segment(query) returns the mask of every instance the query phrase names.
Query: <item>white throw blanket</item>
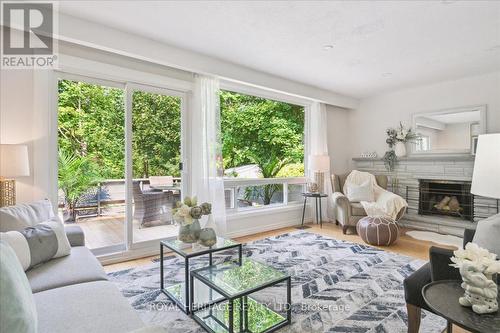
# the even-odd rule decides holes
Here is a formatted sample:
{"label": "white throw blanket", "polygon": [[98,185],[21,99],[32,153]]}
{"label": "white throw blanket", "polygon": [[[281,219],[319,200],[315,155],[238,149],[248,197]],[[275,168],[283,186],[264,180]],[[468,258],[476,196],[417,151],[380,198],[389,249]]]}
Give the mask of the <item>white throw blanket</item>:
{"label": "white throw blanket", "polygon": [[402,197],[384,189],[377,184],[375,176],[369,173],[353,170],[348,176],[344,184],[344,192],[348,191],[351,185],[359,186],[369,181],[373,187],[375,202],[360,201],[368,216],[388,216],[395,220],[399,212],[404,208],[408,206],[407,202]]}

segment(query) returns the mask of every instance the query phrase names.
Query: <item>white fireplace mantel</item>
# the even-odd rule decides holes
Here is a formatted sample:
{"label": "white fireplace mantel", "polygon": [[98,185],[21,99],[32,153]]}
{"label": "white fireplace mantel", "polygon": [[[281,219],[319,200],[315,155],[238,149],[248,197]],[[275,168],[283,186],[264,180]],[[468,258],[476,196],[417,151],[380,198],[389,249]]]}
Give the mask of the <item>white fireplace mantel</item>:
{"label": "white fireplace mantel", "polygon": [[[403,226],[442,233],[456,235],[462,238],[464,228],[476,228],[474,222],[443,216],[418,215],[419,194],[418,189],[419,179],[433,179],[471,181],[474,164],[474,156],[466,154],[456,155],[444,154],[442,155],[422,155],[399,158],[393,172],[388,172],[381,158],[353,158],[353,168],[362,171],[378,175],[387,175],[389,179],[389,189],[406,199],[409,205],[406,215],[400,222]],[[498,202],[494,199],[474,196],[474,221],[493,215],[498,213]]]}

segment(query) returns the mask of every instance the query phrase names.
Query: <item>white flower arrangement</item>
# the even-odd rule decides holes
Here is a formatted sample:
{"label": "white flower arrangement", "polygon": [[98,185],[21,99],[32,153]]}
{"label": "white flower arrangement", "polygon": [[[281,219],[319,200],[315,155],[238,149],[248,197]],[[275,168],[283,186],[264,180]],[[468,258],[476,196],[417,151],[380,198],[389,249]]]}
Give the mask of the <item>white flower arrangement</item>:
{"label": "white flower arrangement", "polygon": [[454,255],[450,260],[454,263],[449,265],[458,268],[462,277],[463,282],[461,286],[465,290],[464,296],[459,298],[459,303],[463,306],[471,307],[474,312],[481,314],[494,312],[498,310],[498,304],[497,300],[498,288],[497,284],[492,280],[493,274],[500,274],[500,261],[496,260],[498,256],[473,243],[468,243],[465,248],[454,251]]}
{"label": "white flower arrangement", "polygon": [[173,219],[178,223],[183,226],[192,224],[194,220],[200,219],[204,215],[211,215],[211,204],[206,202],[198,206],[197,203],[197,196],[191,197],[185,197],[183,201],[178,201],[176,204],[176,208],[172,210],[173,214]]}

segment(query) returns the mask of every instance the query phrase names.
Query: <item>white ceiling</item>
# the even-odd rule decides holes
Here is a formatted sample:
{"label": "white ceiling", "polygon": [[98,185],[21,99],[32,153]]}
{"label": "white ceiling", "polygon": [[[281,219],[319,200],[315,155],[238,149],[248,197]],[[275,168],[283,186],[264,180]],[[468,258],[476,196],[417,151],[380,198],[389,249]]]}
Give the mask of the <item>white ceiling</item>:
{"label": "white ceiling", "polygon": [[[293,80],[355,97],[364,97],[391,90],[500,70],[500,1],[371,1],[267,1],[66,1],[59,4],[61,12],[136,34]],[[334,45],[329,51],[324,50],[324,45]]]}

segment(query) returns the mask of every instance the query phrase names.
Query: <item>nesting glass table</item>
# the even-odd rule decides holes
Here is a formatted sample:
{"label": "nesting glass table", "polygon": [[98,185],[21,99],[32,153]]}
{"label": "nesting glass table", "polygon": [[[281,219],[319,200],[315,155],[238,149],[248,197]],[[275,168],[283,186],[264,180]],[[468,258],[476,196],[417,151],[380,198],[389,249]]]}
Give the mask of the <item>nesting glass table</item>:
{"label": "nesting glass table", "polygon": [[[217,243],[211,247],[206,247],[196,244],[193,245],[184,243],[176,239],[165,240],[160,242],[160,285],[161,291],[175,303],[184,313],[189,314],[189,295],[190,287],[189,283],[190,267],[190,259],[208,254],[207,266],[211,266],[213,263],[212,257],[213,253],[233,249],[238,249],[238,262],[242,263],[242,244],[239,243],[227,238],[217,237]],[[164,254],[165,248],[172,251],[183,258],[184,258],[184,282],[179,283],[165,287],[164,275]]]}
{"label": "nesting glass table", "polygon": [[[192,270],[190,276],[190,294],[189,311],[193,319],[208,332],[214,333],[237,332],[268,333],[276,330],[291,323],[291,277],[269,266],[250,259],[246,259],[239,263],[225,263]],[[265,304],[259,302],[252,294],[274,286],[282,284],[286,291],[286,301],[274,305],[274,309]]]}

